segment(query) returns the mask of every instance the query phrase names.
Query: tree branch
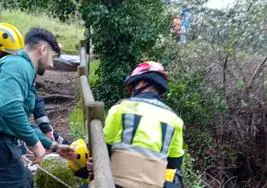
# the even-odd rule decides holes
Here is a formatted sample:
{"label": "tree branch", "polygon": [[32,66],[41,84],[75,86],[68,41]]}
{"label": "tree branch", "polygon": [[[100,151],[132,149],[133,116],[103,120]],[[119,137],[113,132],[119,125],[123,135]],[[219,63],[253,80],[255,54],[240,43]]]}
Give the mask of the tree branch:
{"label": "tree branch", "polygon": [[265,62],[267,61],[267,57],[265,57],[265,58],[258,66],[253,75],[249,85],[249,88],[251,88],[253,84],[255,79],[261,71]]}

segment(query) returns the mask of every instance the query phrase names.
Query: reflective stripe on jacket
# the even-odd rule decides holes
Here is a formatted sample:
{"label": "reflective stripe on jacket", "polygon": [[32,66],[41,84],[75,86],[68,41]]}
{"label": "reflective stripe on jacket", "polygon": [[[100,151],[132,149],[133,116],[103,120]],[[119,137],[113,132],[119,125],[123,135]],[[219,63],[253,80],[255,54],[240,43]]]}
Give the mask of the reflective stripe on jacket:
{"label": "reflective stripe on jacket", "polygon": [[166,105],[157,99],[153,99],[134,97],[129,99],[123,100],[118,104],[114,105],[109,111],[105,124],[104,133],[106,143],[112,145],[112,150],[119,149],[125,150],[142,154],[149,157],[166,160],[167,157],[180,157],[184,154],[183,147],[183,121]]}

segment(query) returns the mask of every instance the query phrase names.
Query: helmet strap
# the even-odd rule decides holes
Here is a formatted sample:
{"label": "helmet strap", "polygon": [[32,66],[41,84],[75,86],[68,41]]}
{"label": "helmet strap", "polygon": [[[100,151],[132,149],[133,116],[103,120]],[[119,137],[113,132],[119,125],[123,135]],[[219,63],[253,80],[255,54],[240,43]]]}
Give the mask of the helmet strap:
{"label": "helmet strap", "polygon": [[0,59],[5,56],[9,54],[8,53],[1,51],[0,52]]}

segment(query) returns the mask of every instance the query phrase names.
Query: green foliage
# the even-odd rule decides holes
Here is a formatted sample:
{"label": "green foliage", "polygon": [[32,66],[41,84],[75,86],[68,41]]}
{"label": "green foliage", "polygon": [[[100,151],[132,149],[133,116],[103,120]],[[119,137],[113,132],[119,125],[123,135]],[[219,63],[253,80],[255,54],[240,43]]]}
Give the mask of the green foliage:
{"label": "green foliage", "polygon": [[196,188],[203,188],[205,187],[201,176],[200,172],[195,170],[194,167],[195,160],[194,160],[190,154],[186,151],[184,156],[183,159],[182,169],[183,171],[183,181],[185,185],[185,187]]}
{"label": "green foliage", "polygon": [[191,152],[192,156],[193,155],[197,162],[197,164],[192,162],[197,169],[201,169],[202,170],[213,163],[214,162],[214,158],[213,158],[215,154],[214,149],[216,146],[210,134],[210,132],[208,128],[198,128],[195,126],[188,126],[185,132],[187,139],[187,143]]}
{"label": "green foliage", "polygon": [[70,131],[71,135],[74,140],[81,138],[85,138],[85,130],[83,118],[83,114],[82,110],[80,106],[80,102],[76,104],[76,105],[72,111],[69,118],[70,118]]}
{"label": "green foliage", "polygon": [[[185,121],[186,122],[191,122],[197,119],[202,120],[200,121],[208,119],[208,114],[205,113],[204,103],[204,99],[202,95],[201,94],[202,89],[200,85],[203,79],[203,75],[200,73],[196,72],[196,73],[187,74],[183,74],[179,79],[172,79],[169,86],[170,88],[168,95],[168,103],[173,107],[178,110],[181,115]],[[180,75],[177,71],[176,74]]]}
{"label": "green foliage", "polygon": [[51,3],[50,5],[51,13],[54,17],[58,18],[62,21],[66,21],[69,20],[74,17],[77,16],[77,7],[73,0],[51,0],[46,2]]}
{"label": "green foliage", "polygon": [[161,62],[166,65],[169,72],[169,90],[167,96],[167,102],[174,110],[180,114],[186,125],[195,123],[204,125],[208,125],[209,121],[213,118],[215,114],[214,112],[224,112],[227,110],[227,106],[223,100],[220,88],[218,87],[207,84],[207,72],[206,65],[208,62],[208,54],[211,50],[210,45],[199,41],[192,41],[185,45],[177,43],[171,38],[164,38],[160,41],[159,41],[155,47],[156,51],[162,52],[159,55]]}
{"label": "green foliage", "polygon": [[135,1],[131,0],[119,1],[105,1],[90,0],[86,1],[83,1],[80,11],[86,27],[89,32],[92,27],[92,33],[88,32],[89,35],[92,39],[95,46],[95,52],[100,54],[101,63],[97,72],[99,76],[98,84],[94,87],[95,95],[99,100],[104,100],[107,107],[109,107],[119,99],[123,97],[122,86],[125,77],[131,70],[144,56],[149,57],[153,56],[152,48],[154,45],[160,33],[163,33],[167,31],[166,18],[163,14],[164,6],[161,0],[139,0]]}
{"label": "green foliage", "polygon": [[[48,158],[43,160],[40,165],[43,168],[50,172],[55,176],[64,182],[72,187],[79,187],[79,185],[81,185],[83,181],[79,178],[75,176],[74,175],[73,171],[68,167],[67,162],[65,159],[58,157],[60,156],[55,157],[49,156]],[[61,183],[51,177],[39,169],[38,169],[36,173],[35,178],[36,186],[42,188],[52,188],[65,187]]]}
{"label": "green foliage", "polygon": [[77,8],[77,3],[73,0],[5,0],[4,2],[0,3],[0,4],[4,9],[8,8],[9,9],[17,9],[30,13],[39,13],[40,11],[45,12],[51,16],[58,18],[62,21],[66,21],[75,16]]}
{"label": "green foliage", "polygon": [[167,96],[169,105],[178,112],[180,113],[186,124],[201,123],[203,125],[207,125],[212,118],[213,118],[214,112],[225,111],[226,109],[223,103],[222,103],[220,94],[214,90],[208,88],[204,86],[205,71],[200,71],[184,73],[180,70],[174,69],[172,70],[176,70],[171,74],[170,78],[169,87],[169,92]]}
{"label": "green foliage", "polygon": [[90,65],[90,71],[89,75],[90,85],[95,85],[97,84],[98,76],[96,73],[97,70],[100,64],[100,60],[99,59],[91,61],[89,67]]}

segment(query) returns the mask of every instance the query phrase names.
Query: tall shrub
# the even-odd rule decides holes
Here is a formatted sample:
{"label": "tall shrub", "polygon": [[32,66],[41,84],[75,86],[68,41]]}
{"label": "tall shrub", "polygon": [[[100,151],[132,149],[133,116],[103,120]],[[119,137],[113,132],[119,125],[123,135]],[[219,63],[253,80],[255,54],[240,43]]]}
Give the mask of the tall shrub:
{"label": "tall shrub", "polygon": [[160,34],[166,32],[168,23],[164,14],[164,3],[160,0],[126,0],[122,1],[101,0],[88,0],[82,2],[80,10],[82,18],[85,22],[85,26],[89,31],[91,27],[93,32],[88,32],[93,41],[95,49],[95,52],[100,54],[101,63],[98,70],[99,80],[97,84],[94,88],[98,99],[104,100],[108,107],[113,104],[119,99],[123,97],[122,86],[125,77],[131,70],[144,56],[148,58],[153,56],[153,48]]}

